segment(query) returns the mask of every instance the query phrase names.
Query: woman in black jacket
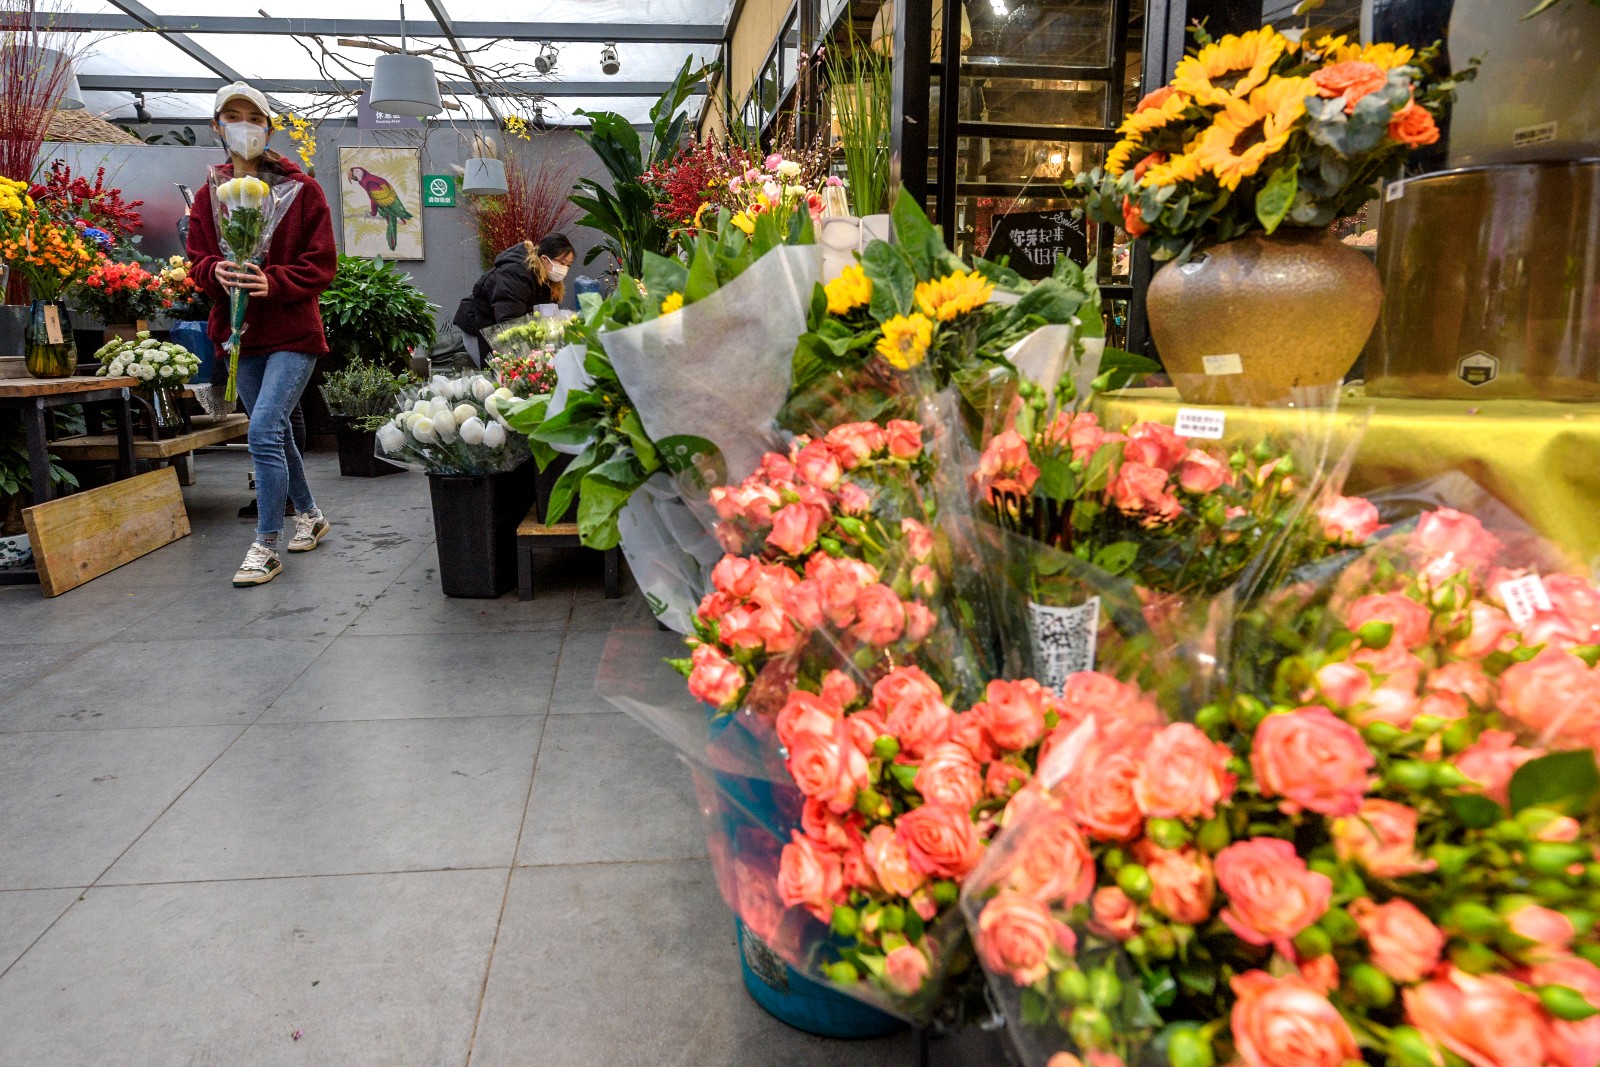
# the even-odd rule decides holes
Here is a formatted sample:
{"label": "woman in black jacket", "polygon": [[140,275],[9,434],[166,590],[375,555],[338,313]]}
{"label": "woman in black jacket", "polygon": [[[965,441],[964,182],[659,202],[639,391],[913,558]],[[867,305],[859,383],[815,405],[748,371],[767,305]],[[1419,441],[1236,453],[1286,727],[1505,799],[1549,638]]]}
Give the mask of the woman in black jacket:
{"label": "woman in black jacket", "polygon": [[498,324],[529,315],[541,304],[560,304],[564,295],[564,279],[575,258],[574,248],[566,236],[560,233],[546,235],[536,246],[532,241],[525,241],[499,253],[491,269],[478,279],[468,300],[463,301],[455,320],[472,348],[475,341],[477,351],[471,353],[480,366],[489,352],[484,334]]}

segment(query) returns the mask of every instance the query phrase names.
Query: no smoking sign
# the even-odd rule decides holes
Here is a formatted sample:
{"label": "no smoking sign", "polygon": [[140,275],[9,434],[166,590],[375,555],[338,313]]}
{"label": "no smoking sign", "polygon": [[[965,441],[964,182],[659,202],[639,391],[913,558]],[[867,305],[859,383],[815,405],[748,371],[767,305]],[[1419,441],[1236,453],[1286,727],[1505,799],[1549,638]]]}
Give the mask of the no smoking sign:
{"label": "no smoking sign", "polygon": [[451,175],[424,175],[423,180],[423,202],[425,207],[455,207],[457,202],[456,179]]}

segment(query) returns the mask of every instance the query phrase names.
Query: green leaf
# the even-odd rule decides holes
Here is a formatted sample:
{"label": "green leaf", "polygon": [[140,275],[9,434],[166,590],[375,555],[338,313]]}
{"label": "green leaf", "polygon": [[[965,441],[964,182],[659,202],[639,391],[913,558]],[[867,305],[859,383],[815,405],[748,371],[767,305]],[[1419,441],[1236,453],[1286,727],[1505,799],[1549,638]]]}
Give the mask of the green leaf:
{"label": "green leaf", "polygon": [[547,514],[551,515],[564,516],[570,510],[572,501],[577,492],[582,479],[594,465],[596,457],[592,448],[571,462],[552,488],[550,497],[547,503]]}
{"label": "green leaf", "polygon": [[871,311],[873,318],[881,322],[911,312],[915,283],[915,277],[910,266],[894,247],[882,242],[873,241],[862,255],[863,270],[873,281]]}
{"label": "green leaf", "polygon": [[1298,191],[1298,174],[1299,162],[1295,161],[1274,171],[1264,187],[1257,193],[1255,203],[1257,216],[1268,234],[1272,234],[1287,215]]}
{"label": "green leaf", "polygon": [[1103,547],[1096,552],[1092,561],[1094,565],[1114,575],[1124,574],[1133,564],[1137,558],[1139,547],[1137,543],[1129,541],[1120,541]]}
{"label": "green leaf", "polygon": [[1463,825],[1471,829],[1485,829],[1494,825],[1504,817],[1504,809],[1495,801],[1480,794],[1459,794],[1448,797],[1450,806]]}
{"label": "green leaf", "polygon": [[1037,485],[1038,491],[1053,500],[1064,501],[1070,499],[1075,495],[1076,479],[1070,468],[1070,457],[1044,455],[1036,457],[1035,461],[1040,473]]}
{"label": "green leaf", "polygon": [[1511,809],[1514,814],[1530,807],[1545,807],[1571,815],[1578,815],[1588,808],[1600,791],[1600,772],[1592,750],[1582,749],[1555,753],[1532,760],[1519,767],[1511,779],[1510,788]]}

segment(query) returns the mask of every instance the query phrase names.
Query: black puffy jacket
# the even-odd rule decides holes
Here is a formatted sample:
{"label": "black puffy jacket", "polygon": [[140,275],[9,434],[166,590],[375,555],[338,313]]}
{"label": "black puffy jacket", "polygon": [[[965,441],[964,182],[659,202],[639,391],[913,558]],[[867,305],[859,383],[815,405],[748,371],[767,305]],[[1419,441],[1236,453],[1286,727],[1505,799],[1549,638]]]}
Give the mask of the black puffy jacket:
{"label": "black puffy jacket", "polygon": [[554,302],[548,285],[539,281],[528,267],[526,246],[519,243],[500,253],[496,258],[493,267],[479,278],[472,290],[473,321],[469,326],[458,321],[463,330],[478,334],[500,323],[528,315],[539,305]]}

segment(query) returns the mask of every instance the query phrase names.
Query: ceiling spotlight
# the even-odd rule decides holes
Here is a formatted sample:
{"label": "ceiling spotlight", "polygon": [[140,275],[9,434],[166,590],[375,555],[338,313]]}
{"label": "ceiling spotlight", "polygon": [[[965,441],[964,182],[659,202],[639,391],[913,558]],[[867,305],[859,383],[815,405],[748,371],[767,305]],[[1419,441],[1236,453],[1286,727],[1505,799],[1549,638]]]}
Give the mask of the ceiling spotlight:
{"label": "ceiling spotlight", "polygon": [[541,45],[540,50],[533,62],[536,71],[541,75],[548,75],[552,73],[556,66],[558,58],[558,51],[552,43],[546,42]]}
{"label": "ceiling spotlight", "polygon": [[150,113],[147,108],[145,94],[141,92],[135,95],[134,99],[135,117],[136,122],[143,124],[149,123],[152,121]]}
{"label": "ceiling spotlight", "polygon": [[620,60],[615,43],[606,43],[601,51],[600,66],[604,75],[613,76],[620,72]]}

